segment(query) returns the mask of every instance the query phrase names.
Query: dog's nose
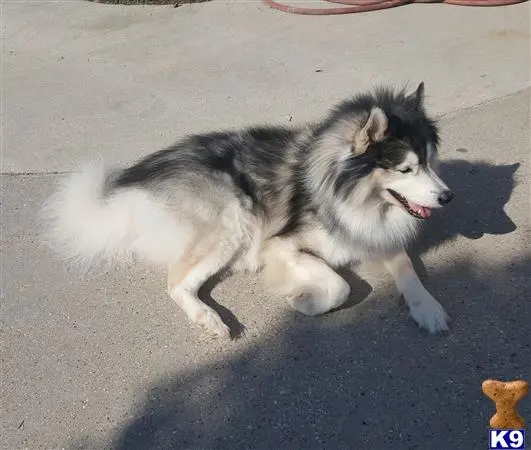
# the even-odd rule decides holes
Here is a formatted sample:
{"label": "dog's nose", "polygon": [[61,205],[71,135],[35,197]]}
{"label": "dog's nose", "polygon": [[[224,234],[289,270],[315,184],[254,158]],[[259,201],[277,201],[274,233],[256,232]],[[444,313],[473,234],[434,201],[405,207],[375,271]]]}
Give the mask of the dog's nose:
{"label": "dog's nose", "polygon": [[454,193],[450,190],[446,190],[440,194],[438,198],[438,202],[442,205],[444,205],[448,203],[453,199],[454,195]]}

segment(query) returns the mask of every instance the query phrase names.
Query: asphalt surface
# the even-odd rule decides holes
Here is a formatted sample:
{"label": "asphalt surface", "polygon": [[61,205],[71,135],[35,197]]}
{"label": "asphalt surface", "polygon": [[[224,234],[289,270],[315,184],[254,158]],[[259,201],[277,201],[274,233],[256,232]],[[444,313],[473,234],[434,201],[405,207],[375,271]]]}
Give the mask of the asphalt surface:
{"label": "asphalt surface", "polygon": [[[418,5],[356,16],[305,18],[273,12],[256,3],[207,3],[179,7],[126,7],[80,2],[49,3],[3,2],[2,7],[3,36],[2,67],[3,116],[1,213],[0,446],[4,449],[270,449],[475,449],[488,448],[487,429],[495,405],[480,392],[483,379],[531,379],[530,172],[529,4],[503,8],[463,8],[440,5]],[[380,81],[416,83],[425,80],[429,107],[439,116],[442,135],[442,176],[457,194],[454,202],[431,218],[413,257],[428,289],[439,299],[452,319],[450,332],[430,337],[412,322],[388,275],[378,266],[363,266],[351,280],[355,291],[346,308],[314,319],[293,313],[284,300],[269,295],[254,276],[233,276],[204,292],[240,337],[228,343],[204,337],[165,295],[165,274],[151,267],[128,267],[82,279],[68,272],[40,242],[38,211],[62,173],[100,153],[112,162],[134,159],[191,132],[259,123],[292,123],[317,117],[336,100]],[[530,398],[518,404],[522,417],[531,422]]]}

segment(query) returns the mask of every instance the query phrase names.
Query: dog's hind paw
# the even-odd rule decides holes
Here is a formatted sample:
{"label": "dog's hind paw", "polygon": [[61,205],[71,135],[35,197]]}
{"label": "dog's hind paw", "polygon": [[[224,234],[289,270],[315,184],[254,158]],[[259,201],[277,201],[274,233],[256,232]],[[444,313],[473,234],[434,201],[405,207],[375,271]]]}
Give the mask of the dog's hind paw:
{"label": "dog's hind paw", "polygon": [[410,314],[420,327],[427,329],[431,333],[436,333],[448,330],[449,326],[448,327],[449,318],[442,306],[434,299],[430,297],[411,307],[410,310]]}

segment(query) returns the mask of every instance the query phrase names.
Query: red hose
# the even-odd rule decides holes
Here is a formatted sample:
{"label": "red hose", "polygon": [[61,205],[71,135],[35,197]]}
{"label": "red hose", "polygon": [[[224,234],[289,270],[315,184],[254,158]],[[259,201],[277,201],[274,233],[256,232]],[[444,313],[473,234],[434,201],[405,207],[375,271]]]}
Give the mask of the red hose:
{"label": "red hose", "polygon": [[288,13],[308,15],[330,15],[345,14],[384,9],[412,3],[442,3],[463,6],[500,6],[511,5],[528,1],[526,0],[323,0],[328,2],[349,5],[335,8],[311,8],[291,6],[279,3],[274,0],[263,0],[264,3],[272,8]]}

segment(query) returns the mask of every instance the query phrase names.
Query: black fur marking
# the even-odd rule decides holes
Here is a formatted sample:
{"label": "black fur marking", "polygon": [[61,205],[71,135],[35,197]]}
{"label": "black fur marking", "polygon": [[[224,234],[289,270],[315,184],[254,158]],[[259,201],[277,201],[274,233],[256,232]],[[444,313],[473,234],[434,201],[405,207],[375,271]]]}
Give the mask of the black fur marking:
{"label": "black fur marking", "polygon": [[388,169],[393,169],[403,162],[407,154],[411,149],[407,142],[394,140],[389,140],[387,141],[375,143],[370,145],[366,153],[372,157],[376,161],[376,165],[381,168]]}
{"label": "black fur marking", "polygon": [[344,161],[340,166],[338,172],[335,177],[334,184],[334,191],[336,195],[340,195],[344,198],[348,197],[357,182],[362,178],[369,175],[376,166],[376,160],[372,154],[365,153],[356,157],[353,156]]}
{"label": "black fur marking", "polygon": [[256,203],[257,199],[256,189],[251,181],[238,166],[238,154],[241,150],[241,145],[233,134],[227,133],[213,133],[204,135],[191,136],[184,141],[169,148],[150,155],[133,166],[123,170],[113,183],[116,188],[137,185],[145,186],[155,182],[163,181],[175,177],[179,177],[179,174],[196,172],[207,175],[211,173],[220,172],[228,174],[235,185]]}
{"label": "black fur marking", "polygon": [[289,202],[289,211],[288,220],[284,227],[276,234],[277,236],[284,235],[288,235],[299,229],[304,223],[304,216],[309,213],[316,213],[316,209],[313,207],[311,195],[306,188],[302,180],[302,175],[298,173],[300,171],[296,169],[294,179],[292,180],[293,184],[293,190]]}
{"label": "black fur marking", "polygon": [[276,182],[279,172],[286,163],[286,157],[279,149],[284,148],[291,142],[296,134],[295,131],[279,127],[255,127],[239,132],[219,132],[191,136],[169,148],[150,155],[131,167],[122,170],[113,180],[113,189],[135,185],[148,186],[153,183],[181,177],[189,173],[195,173],[207,177],[215,173],[224,173],[229,175],[235,187],[252,199],[253,203],[267,213],[268,198],[277,196],[287,187]]}
{"label": "black fur marking", "polygon": [[439,142],[438,130],[435,121],[428,118],[421,104],[415,96],[407,96],[404,90],[398,93],[386,88],[379,88],[373,93],[365,93],[343,102],[333,109],[327,120],[321,126],[317,134],[328,132],[339,121],[343,121],[369,114],[373,107],[377,107],[383,110],[388,119],[388,127],[384,141],[370,144],[366,153],[375,158],[377,165],[384,168],[392,168],[401,163],[407,151],[413,151],[418,155],[420,164],[426,164],[426,150],[428,142],[432,142],[436,149]]}

